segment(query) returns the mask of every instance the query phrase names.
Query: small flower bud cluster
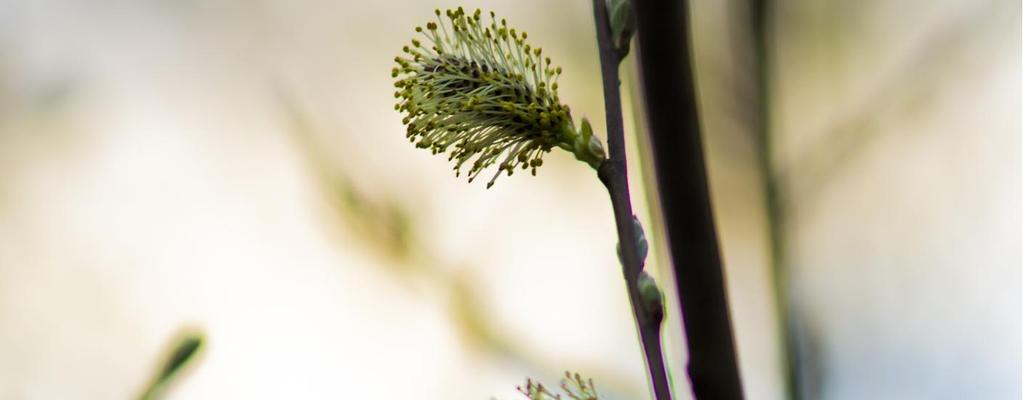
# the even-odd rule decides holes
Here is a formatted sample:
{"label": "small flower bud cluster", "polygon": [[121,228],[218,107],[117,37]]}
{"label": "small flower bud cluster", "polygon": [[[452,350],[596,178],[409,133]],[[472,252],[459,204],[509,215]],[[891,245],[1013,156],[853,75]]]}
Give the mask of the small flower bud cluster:
{"label": "small flower bud cluster", "polygon": [[[577,373],[573,374],[569,372],[565,372],[565,376],[561,381],[561,388],[570,399],[575,400],[599,400],[592,379],[585,380]],[[564,398],[559,394],[553,393],[541,383],[528,379],[525,387],[517,387],[518,391],[527,397],[531,400],[561,400]]]}
{"label": "small flower bud cluster", "polygon": [[578,138],[568,107],[560,103],[557,80],[562,71],[561,67],[552,66],[550,58],[543,56],[542,50],[526,43],[527,33],[508,28],[505,19],[498,20],[491,11],[489,25],[482,22],[480,9],[469,15],[461,7],[443,13],[436,9],[437,21],[415,29],[421,35],[403,48],[403,55],[395,58],[397,65],[392,71],[392,77],[396,78],[395,109],[405,114],[403,122],[407,127],[407,138],[421,148],[429,149],[435,154],[448,152],[458,176],[465,165],[469,165],[468,175],[470,182],[485,168],[498,163],[498,169],[488,183],[488,189],[502,172],[511,175],[516,168],[530,169],[534,175],[543,162],[542,156],[557,146],[573,152]]}

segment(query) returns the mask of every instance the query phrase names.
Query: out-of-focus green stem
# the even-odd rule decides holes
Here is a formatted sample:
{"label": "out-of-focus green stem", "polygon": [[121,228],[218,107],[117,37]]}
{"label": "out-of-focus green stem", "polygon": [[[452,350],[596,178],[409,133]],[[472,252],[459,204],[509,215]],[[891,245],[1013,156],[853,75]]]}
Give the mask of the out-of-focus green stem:
{"label": "out-of-focus green stem", "polygon": [[152,380],[139,396],[139,400],[155,400],[161,398],[167,386],[173,382],[183,368],[200,353],[205,341],[202,332],[188,332],[181,335],[174,342],[172,351],[160,366]]}
{"label": "out-of-focus green stem", "polygon": [[803,399],[798,366],[799,357],[795,321],[792,314],[786,248],[784,240],[786,215],[783,200],[782,183],[773,159],[774,147],[771,112],[771,61],[769,49],[771,0],[750,0],[750,9],[753,82],[753,122],[752,126],[756,155],[756,163],[760,174],[769,256],[769,265],[774,288],[775,307],[779,322],[779,335],[781,342],[786,391],[792,400]]}

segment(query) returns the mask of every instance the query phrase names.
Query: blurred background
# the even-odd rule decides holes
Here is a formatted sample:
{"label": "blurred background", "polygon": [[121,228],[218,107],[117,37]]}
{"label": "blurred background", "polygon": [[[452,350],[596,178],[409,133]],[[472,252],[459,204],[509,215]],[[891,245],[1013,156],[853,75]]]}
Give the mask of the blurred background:
{"label": "blurred background", "polygon": [[[446,160],[407,144],[400,116],[393,108],[392,60],[436,7],[479,7],[496,11],[564,67],[561,98],[603,136],[603,109],[590,1],[398,1],[0,0],[0,399],[131,398],[140,395],[183,328],[205,332],[204,350],[165,395],[177,399],[245,398],[512,399],[527,376],[555,384],[565,369],[591,377],[605,400],[647,398],[643,362],[613,247],[616,241],[608,197],[588,166],[553,152],[537,176],[504,177],[490,190],[454,177]],[[699,1],[691,2],[694,56],[711,184],[745,389],[750,399],[1018,399],[1021,395],[1020,2],[1003,0]],[[662,283],[671,282],[647,164],[633,58],[622,67],[634,202],[652,240],[651,268]],[[669,287],[668,355],[676,390],[685,399],[684,344],[673,288]]]}

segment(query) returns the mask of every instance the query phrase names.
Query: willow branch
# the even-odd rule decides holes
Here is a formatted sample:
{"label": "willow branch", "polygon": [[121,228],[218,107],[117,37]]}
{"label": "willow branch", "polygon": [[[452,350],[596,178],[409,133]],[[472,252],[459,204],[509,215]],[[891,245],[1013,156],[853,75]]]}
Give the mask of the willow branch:
{"label": "willow branch", "polygon": [[637,234],[633,220],[633,212],[629,192],[619,84],[618,67],[621,61],[621,55],[615,48],[612,40],[605,0],[593,0],[594,16],[597,33],[604,97],[609,158],[598,167],[598,175],[608,190],[611,199],[620,245],[624,276],[635,320],[644,351],[646,366],[656,400],[671,400],[670,387],[665,368],[660,338],[661,320],[651,315],[644,309],[638,285],[639,276],[643,268],[643,261],[640,256],[636,239]]}

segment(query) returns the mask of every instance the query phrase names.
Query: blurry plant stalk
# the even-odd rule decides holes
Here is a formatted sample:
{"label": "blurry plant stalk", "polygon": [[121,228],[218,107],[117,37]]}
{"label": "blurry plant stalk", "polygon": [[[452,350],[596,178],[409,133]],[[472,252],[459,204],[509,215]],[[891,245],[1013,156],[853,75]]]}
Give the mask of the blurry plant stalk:
{"label": "blurry plant stalk", "polygon": [[139,400],[156,400],[164,397],[166,390],[189,365],[193,363],[202,351],[205,341],[205,335],[202,331],[194,330],[186,330],[179,334],[173,341],[171,350],[156,372],[154,377],[138,397]]}

